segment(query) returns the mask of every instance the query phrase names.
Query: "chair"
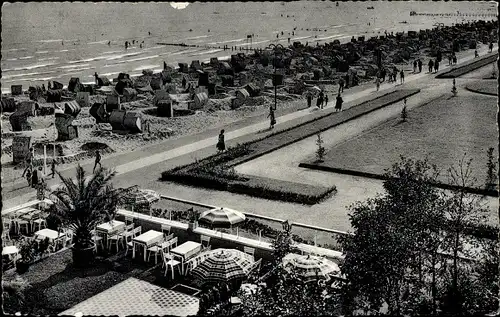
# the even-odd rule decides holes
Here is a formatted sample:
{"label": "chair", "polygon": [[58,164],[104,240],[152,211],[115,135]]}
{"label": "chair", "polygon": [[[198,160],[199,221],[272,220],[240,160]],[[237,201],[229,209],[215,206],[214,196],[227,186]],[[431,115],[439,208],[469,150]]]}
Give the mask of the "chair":
{"label": "chair", "polygon": [[129,224],[133,224],[133,222],[134,218],[129,216],[126,216],[125,218],[125,222],[126,226],[131,225]]}
{"label": "chair", "polygon": [[[142,227],[140,226],[136,228],[125,237],[126,249],[125,257],[127,255],[129,250],[133,248],[133,244],[132,239],[141,234],[142,230]],[[128,238],[133,238],[129,241],[128,242]]]}
{"label": "chair", "polygon": [[64,229],[63,232],[66,235],[63,238],[63,247],[67,247],[67,246],[72,244],[73,240],[73,236],[74,234],[73,230],[69,229]]}
{"label": "chair", "polygon": [[98,249],[98,246],[102,246],[100,247],[104,249],[103,238],[101,236],[97,235],[95,230],[92,230],[91,233],[93,237],[93,240],[95,244],[95,250],[97,253]]}
{"label": "chair", "polygon": [[12,224],[11,219],[3,218],[2,219],[3,224],[2,239],[6,239],[10,240],[10,236],[11,224]]}
{"label": "chair", "polygon": [[150,257],[153,252],[155,255],[155,264],[157,264],[157,258],[159,254],[160,256],[163,251],[163,245],[164,241],[160,241],[159,243],[147,249],[147,252],[149,252],[147,260],[149,262]]}
{"label": "chair", "polygon": [[37,231],[42,229],[42,224],[45,229],[47,227],[46,216],[47,215],[38,215],[37,218],[32,221],[32,231]]}
{"label": "chair", "polygon": [[164,276],[166,276],[169,267],[171,267],[172,275],[172,281],[174,278],[174,270],[177,265],[179,269],[179,273],[181,274],[181,267],[180,264],[182,263],[174,259],[172,255],[164,252],[162,253],[163,257],[163,266],[165,266],[165,269]]}
{"label": "chair", "polygon": [[20,233],[22,233],[22,229],[25,228],[25,231],[28,236],[29,234],[31,225],[30,221],[21,218],[17,218],[15,221],[17,225],[19,234]]}
{"label": "chair", "polygon": [[244,249],[244,253],[251,255],[253,257],[254,257],[255,249],[253,248],[244,246],[243,249]]}
{"label": "chair", "polygon": [[[208,255],[208,252],[206,252],[201,254],[200,254],[186,262],[187,267],[186,268],[186,275],[195,268],[201,263],[205,260]],[[211,246],[209,246],[206,251],[208,251],[211,249]]]}
{"label": "chair", "polygon": [[124,236],[125,232],[120,232],[122,233],[118,233],[110,237],[109,236],[107,240],[108,244],[108,250],[111,250],[112,245],[114,244],[116,247],[116,252],[120,251],[119,250],[119,243],[122,241],[124,241]]}
{"label": "chair", "polygon": [[164,235],[164,236],[168,236],[169,235],[171,230],[171,226],[163,224],[161,226],[161,230]]}
{"label": "chair", "polygon": [[202,250],[204,250],[210,246],[210,237],[203,235],[201,235],[201,240]]}
{"label": "chair", "polygon": [[136,224],[133,223],[126,225],[125,231],[128,232],[132,231],[134,229],[135,225]]}

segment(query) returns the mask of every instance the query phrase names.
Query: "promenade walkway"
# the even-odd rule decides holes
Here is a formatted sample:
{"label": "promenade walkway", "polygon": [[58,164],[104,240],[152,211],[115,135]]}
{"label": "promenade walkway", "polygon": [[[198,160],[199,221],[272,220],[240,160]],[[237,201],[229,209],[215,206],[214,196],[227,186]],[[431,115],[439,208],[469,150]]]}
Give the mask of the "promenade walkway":
{"label": "promenade walkway", "polygon": [[[160,173],[167,166],[171,167],[189,162],[188,160],[200,159],[214,153],[219,129],[212,129],[202,133],[184,137],[149,146],[129,153],[124,153],[108,157],[102,160],[103,166],[114,167],[118,173],[117,178],[121,180],[117,186],[133,185],[137,182],[143,182],[158,179]],[[333,102],[323,110],[318,110],[309,108],[280,116],[278,110],[277,124],[273,132],[268,130],[269,123],[265,116],[261,116],[234,123],[226,127],[226,144],[230,146],[256,139],[261,138],[267,134],[286,129],[317,116],[321,116],[328,112],[333,112]],[[369,100],[395,90],[399,87],[389,83],[385,83],[380,86],[380,91],[376,92],[373,86],[367,88],[367,86],[355,87],[344,92],[344,110]],[[3,207],[7,208],[25,202],[35,195],[34,190],[25,186],[25,180],[18,182],[3,184]],[[433,74],[422,73],[418,74],[407,74],[406,83],[421,79],[420,80],[430,81],[435,80]],[[74,164],[61,171],[62,175],[67,177],[74,175]],[[86,171],[91,172],[93,167],[93,161],[80,162]],[[54,189],[59,180],[48,179],[48,185]],[[472,55],[461,58],[461,64],[473,59]],[[139,178],[131,175],[137,175],[136,171],[141,171]],[[149,170],[156,170],[152,173],[145,173]]]}

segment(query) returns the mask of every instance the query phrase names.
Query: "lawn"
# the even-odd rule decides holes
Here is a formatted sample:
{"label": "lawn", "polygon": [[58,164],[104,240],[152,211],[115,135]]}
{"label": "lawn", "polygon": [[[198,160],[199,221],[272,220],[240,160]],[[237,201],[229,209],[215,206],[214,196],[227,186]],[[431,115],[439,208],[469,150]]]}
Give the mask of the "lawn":
{"label": "lawn", "polygon": [[[456,166],[465,153],[467,159],[473,159],[471,164],[472,176],[477,179],[476,187],[482,187],[486,179],[487,148],[491,147],[495,148],[495,156],[498,157],[498,136],[496,123],[497,107],[497,98],[476,94],[465,93],[454,98],[443,97],[429,104],[416,108],[409,112],[407,122],[401,122],[401,118],[395,118],[368,132],[328,150],[323,163],[319,165],[371,173],[381,174],[394,163],[398,161],[400,155],[417,159],[428,158],[430,163],[435,164],[441,170],[440,181],[449,183],[447,170],[452,164]],[[316,160],[311,157],[308,163],[312,163]]]}

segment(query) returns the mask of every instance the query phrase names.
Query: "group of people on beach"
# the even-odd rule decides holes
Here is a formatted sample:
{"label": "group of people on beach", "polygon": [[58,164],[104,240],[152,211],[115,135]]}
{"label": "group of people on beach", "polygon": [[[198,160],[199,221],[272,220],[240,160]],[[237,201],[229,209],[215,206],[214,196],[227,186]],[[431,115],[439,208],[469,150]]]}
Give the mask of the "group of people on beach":
{"label": "group of people on beach", "polygon": [[[34,151],[33,148],[30,148],[25,161],[26,166],[23,172],[21,177],[26,177],[28,185],[32,188],[37,188],[45,182],[44,175],[42,169],[42,165],[37,168],[35,166],[33,156]],[[47,176],[55,177],[56,171],[56,161],[53,159],[51,163],[51,171]]]}

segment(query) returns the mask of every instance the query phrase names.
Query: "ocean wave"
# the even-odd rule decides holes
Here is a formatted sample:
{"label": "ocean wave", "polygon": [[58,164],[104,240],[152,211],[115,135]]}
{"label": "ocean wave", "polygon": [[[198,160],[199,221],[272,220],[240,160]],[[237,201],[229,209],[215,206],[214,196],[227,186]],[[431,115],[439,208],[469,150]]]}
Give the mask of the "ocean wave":
{"label": "ocean wave", "polygon": [[49,57],[45,58],[41,58],[37,59],[39,61],[52,60],[56,60],[61,58],[59,57]]}
{"label": "ocean wave", "polygon": [[27,48],[15,48],[11,49],[3,50],[1,51],[7,52],[11,52],[20,51],[27,50]]}
{"label": "ocean wave", "polygon": [[335,38],[339,38],[347,35],[345,34],[336,34],[338,35],[334,35],[323,37],[313,39],[312,41],[318,41],[331,39]]}
{"label": "ocean wave", "polygon": [[116,55],[107,57],[102,57],[105,58],[107,60],[114,60],[123,58],[129,56],[136,56],[141,54],[143,52],[132,52],[134,53],[129,53]]}
{"label": "ocean wave", "polygon": [[140,66],[132,70],[137,71],[139,71],[149,69],[154,69],[152,68],[159,66],[157,65],[142,65],[144,66]]}
{"label": "ocean wave", "polygon": [[39,51],[35,52],[35,54],[46,54],[50,52],[48,51]]}
{"label": "ocean wave", "polygon": [[297,40],[306,39],[311,37],[313,36],[303,36],[301,37],[293,38],[290,40]]}
{"label": "ocean wave", "polygon": [[211,50],[200,52],[194,54],[188,55],[191,56],[196,56],[208,54],[216,53],[224,50],[221,49],[213,49]]}
{"label": "ocean wave", "polygon": [[77,49],[64,49],[62,50],[52,51],[56,53],[60,52],[64,52],[73,51]]}
{"label": "ocean wave", "polygon": [[46,64],[38,64],[27,66],[15,68],[9,69],[3,69],[3,72],[14,71],[31,70],[33,69],[46,67],[51,66],[56,64],[54,63],[50,63]]}
{"label": "ocean wave", "polygon": [[200,50],[201,49],[195,49],[193,50],[185,50],[172,53],[169,53],[161,54],[161,56],[167,55],[168,56],[180,55],[188,53],[196,52]]}
{"label": "ocean wave", "polygon": [[137,58],[126,60],[126,62],[131,62],[144,60],[151,59],[159,57],[159,55],[151,55],[153,56],[148,56]]}
{"label": "ocean wave", "polygon": [[243,41],[247,39],[245,38],[241,38],[239,39],[235,39],[223,41],[207,43],[207,44],[211,45],[222,44],[236,42]]}
{"label": "ocean wave", "polygon": [[6,61],[16,61],[19,59],[15,58],[9,58],[11,59],[6,59]]}
{"label": "ocean wave", "polygon": [[[99,76],[105,76],[107,77],[115,75],[121,73],[119,72],[109,72],[111,73],[107,73],[99,74]],[[94,77],[94,75],[90,75],[87,77]]]}
{"label": "ocean wave", "polygon": [[[41,77],[36,77],[34,78],[23,78],[22,81],[31,82],[40,81],[44,81],[51,80],[58,77],[47,77],[39,78]],[[20,81],[19,79],[14,79],[10,80],[7,80],[3,81],[2,79],[3,82],[8,83],[16,82],[16,83]],[[10,88],[9,91],[10,93]]]}
{"label": "ocean wave", "polygon": [[106,44],[110,41],[108,40],[104,40],[100,41],[90,42],[86,43],[89,45],[100,44]]}
{"label": "ocean wave", "polygon": [[204,35],[200,36],[192,37],[184,39],[185,40],[189,40],[196,39],[205,38],[212,37],[212,35]]}
{"label": "ocean wave", "polygon": [[329,27],[334,28],[338,28],[343,27],[348,25],[346,24],[343,24],[339,25],[332,25]]}
{"label": "ocean wave", "polygon": [[90,66],[90,64],[83,64],[81,65],[76,66],[74,65],[68,65],[56,67],[58,69],[69,69]]}
{"label": "ocean wave", "polygon": [[123,50],[116,50],[114,51],[106,51],[101,54],[110,54],[123,52]]}
{"label": "ocean wave", "polygon": [[101,67],[103,68],[107,68],[120,66],[124,63],[126,62],[124,61],[121,61],[117,62],[113,64],[107,64]]}
{"label": "ocean wave", "polygon": [[60,42],[64,40],[62,39],[52,39],[48,40],[43,40],[35,41],[38,43],[45,43]]}
{"label": "ocean wave", "polygon": [[259,44],[269,42],[272,40],[262,40],[264,41],[260,41],[251,43],[246,43],[234,45],[237,46],[246,46]]}
{"label": "ocean wave", "polygon": [[38,72],[26,73],[10,75],[6,75],[2,76],[2,79],[7,79],[23,77],[27,76],[40,75],[44,75],[52,73],[56,73],[56,71],[48,71],[46,72]]}

